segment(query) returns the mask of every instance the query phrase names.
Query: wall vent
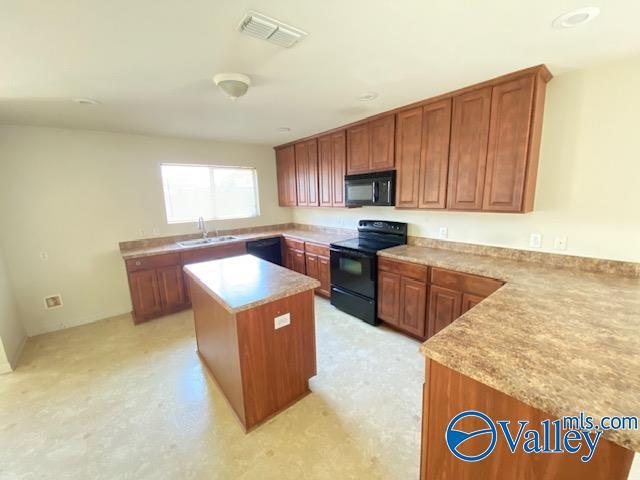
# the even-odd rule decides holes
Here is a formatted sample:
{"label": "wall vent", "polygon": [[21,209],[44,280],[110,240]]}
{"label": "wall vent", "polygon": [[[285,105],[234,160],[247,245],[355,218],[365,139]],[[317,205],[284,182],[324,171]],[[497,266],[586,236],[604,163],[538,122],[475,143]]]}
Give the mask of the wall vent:
{"label": "wall vent", "polygon": [[238,30],[248,35],[265,40],[276,45],[287,48],[291,47],[308,35],[306,32],[254,11],[249,11],[242,20],[239,25]]}

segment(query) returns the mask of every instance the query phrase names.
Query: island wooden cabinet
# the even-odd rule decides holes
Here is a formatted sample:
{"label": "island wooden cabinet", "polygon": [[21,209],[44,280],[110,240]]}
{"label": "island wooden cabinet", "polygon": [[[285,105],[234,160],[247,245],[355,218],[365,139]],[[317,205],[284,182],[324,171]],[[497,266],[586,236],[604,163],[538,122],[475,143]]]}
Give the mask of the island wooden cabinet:
{"label": "island wooden cabinet", "polygon": [[451,119],[451,98],[445,99],[398,113],[396,121],[396,163],[397,169],[396,208],[412,208],[441,209],[446,207]]}
{"label": "island wooden cabinet", "polygon": [[318,138],[318,162],[319,184],[319,205],[323,207],[336,207],[345,206],[344,189],[344,178],[346,171],[346,131],[343,130]]}
{"label": "island wooden cabinet", "polygon": [[297,205],[297,185],[295,165],[295,153],[294,146],[292,145],[276,149],[276,165],[277,175],[278,201],[280,206],[288,207]]}
{"label": "island wooden cabinet", "polygon": [[297,194],[297,206],[319,206],[318,189],[318,149],[317,140],[316,138],[295,144],[295,163]]}
{"label": "island wooden cabinet", "polygon": [[419,338],[427,338],[433,336],[503,285],[501,281],[463,273],[380,257],[378,264],[378,318],[404,332]]}
{"label": "island wooden cabinet", "polygon": [[347,128],[347,173],[352,174],[393,169],[395,164],[395,115],[390,114]]}

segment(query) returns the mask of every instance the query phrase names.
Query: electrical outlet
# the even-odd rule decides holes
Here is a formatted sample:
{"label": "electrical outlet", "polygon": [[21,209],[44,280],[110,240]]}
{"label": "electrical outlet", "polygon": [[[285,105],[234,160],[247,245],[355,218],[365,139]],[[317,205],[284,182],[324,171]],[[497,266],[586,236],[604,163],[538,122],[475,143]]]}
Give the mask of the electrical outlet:
{"label": "electrical outlet", "polygon": [[541,248],[542,240],[542,235],[538,233],[534,233],[530,235],[530,239],[529,244],[531,248]]}
{"label": "electrical outlet", "polygon": [[290,313],[288,313],[275,317],[274,322],[274,328],[277,329],[281,328],[290,324]]}
{"label": "electrical outlet", "polygon": [[439,230],[439,238],[444,239],[446,239],[448,236],[448,228],[446,227],[440,227]]}
{"label": "electrical outlet", "polygon": [[62,299],[60,294],[56,294],[54,295],[48,296],[44,298],[44,300],[45,308],[48,310],[62,307],[63,305]]}
{"label": "electrical outlet", "polygon": [[48,259],[48,252],[44,251],[41,251],[39,255],[41,260],[43,261],[47,261]]}
{"label": "electrical outlet", "polygon": [[153,234],[155,235],[159,235],[160,233],[160,229],[158,227],[154,227],[152,230]]}
{"label": "electrical outlet", "polygon": [[565,236],[558,236],[560,237],[555,237],[554,244],[554,249],[557,250],[566,250],[567,246],[567,237]]}

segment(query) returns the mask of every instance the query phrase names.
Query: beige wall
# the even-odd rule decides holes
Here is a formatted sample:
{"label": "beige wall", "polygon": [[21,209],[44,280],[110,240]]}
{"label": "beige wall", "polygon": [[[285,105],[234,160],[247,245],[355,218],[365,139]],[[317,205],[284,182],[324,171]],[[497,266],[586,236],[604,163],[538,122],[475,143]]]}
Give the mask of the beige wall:
{"label": "beige wall", "polygon": [[[4,208],[4,221],[0,234],[14,286],[20,314],[30,335],[81,324],[130,311],[130,302],[124,267],[118,251],[118,242],[137,238],[197,231],[194,224],[166,225],[159,165],[163,162],[256,166],[258,173],[261,213],[259,218],[234,221],[208,222],[208,229],[272,224],[291,221],[291,210],[278,207],[274,155],[271,147],[96,132],[24,127],[0,127],[0,208]],[[58,293],[63,295],[64,308],[46,311],[43,306],[43,297]],[[47,252],[48,260],[42,261],[39,252]]]}
{"label": "beige wall", "polygon": [[294,220],[299,223],[354,227],[358,219],[371,218],[410,222],[410,234],[436,238],[440,227],[447,227],[450,240],[527,249],[531,232],[543,234],[543,251],[553,251],[554,236],[568,236],[567,251],[559,253],[635,261],[640,261],[640,138],[637,119],[640,103],[637,87],[640,76],[640,57],[565,74],[554,79],[548,84],[536,200],[534,212],[527,215],[414,211],[401,211],[390,208],[368,208],[345,210],[299,208],[294,210]]}
{"label": "beige wall", "polygon": [[0,373],[4,373],[10,371],[12,366],[15,367],[17,362],[26,338],[25,330],[19,318],[13,290],[9,277],[4,257],[0,248]]}

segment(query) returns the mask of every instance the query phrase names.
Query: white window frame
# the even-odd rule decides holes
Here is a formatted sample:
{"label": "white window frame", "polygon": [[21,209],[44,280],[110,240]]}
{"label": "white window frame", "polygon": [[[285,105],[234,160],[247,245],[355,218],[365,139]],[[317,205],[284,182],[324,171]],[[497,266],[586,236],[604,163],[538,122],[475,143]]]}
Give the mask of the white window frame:
{"label": "white window frame", "polygon": [[244,169],[253,171],[255,189],[254,190],[256,210],[254,215],[235,217],[215,217],[211,218],[207,217],[203,217],[204,221],[230,220],[239,219],[257,218],[261,215],[258,173],[256,167],[248,166],[221,165],[203,164],[179,163],[170,163],[164,162],[160,164],[160,171],[163,200],[165,211],[165,217],[168,224],[184,224],[198,222],[198,217],[196,217],[192,220],[175,220],[173,221],[169,220],[166,190],[166,185],[164,177],[162,174],[162,167],[165,166],[192,167],[202,167],[220,169]]}

